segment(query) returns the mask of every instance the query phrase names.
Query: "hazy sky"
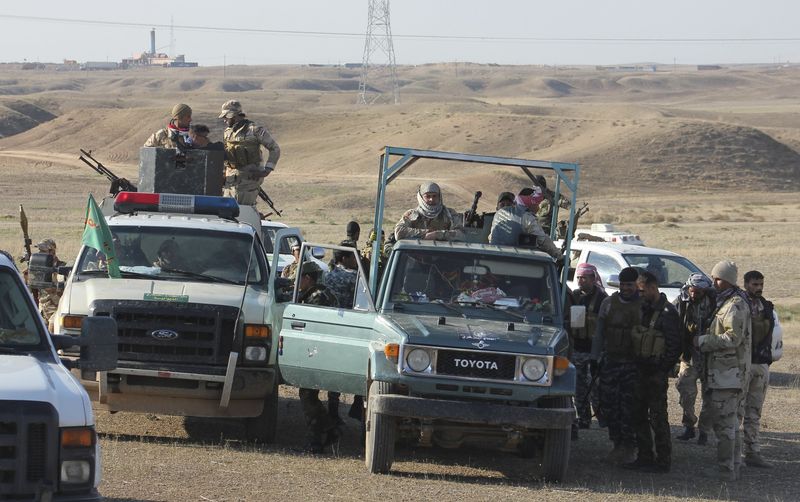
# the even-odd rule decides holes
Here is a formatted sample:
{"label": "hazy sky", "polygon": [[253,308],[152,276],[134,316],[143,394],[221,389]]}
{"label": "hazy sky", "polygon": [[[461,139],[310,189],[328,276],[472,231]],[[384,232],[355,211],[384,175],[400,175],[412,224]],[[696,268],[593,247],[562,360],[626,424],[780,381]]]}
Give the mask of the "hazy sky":
{"label": "hazy sky", "polygon": [[[448,61],[491,62],[509,64],[607,64],[650,61],[682,64],[800,61],[800,0],[561,0],[394,0],[391,5],[391,19],[397,63],[406,64]],[[254,33],[189,29],[183,27],[203,27],[364,34],[367,22],[367,0],[284,0],[188,1],[39,0],[28,2],[5,2],[0,16],[0,61],[23,61],[59,62],[65,58],[81,61],[116,61],[149,48],[149,27],[156,26],[156,47],[169,53],[170,23],[174,24],[175,51],[202,65],[361,62],[364,48],[364,35],[349,36]],[[141,23],[145,26],[119,26],[12,18],[8,16],[27,16],[124,23]],[[489,37],[489,40],[438,38],[415,39],[402,36]],[[500,40],[496,38],[523,38],[528,40]]]}

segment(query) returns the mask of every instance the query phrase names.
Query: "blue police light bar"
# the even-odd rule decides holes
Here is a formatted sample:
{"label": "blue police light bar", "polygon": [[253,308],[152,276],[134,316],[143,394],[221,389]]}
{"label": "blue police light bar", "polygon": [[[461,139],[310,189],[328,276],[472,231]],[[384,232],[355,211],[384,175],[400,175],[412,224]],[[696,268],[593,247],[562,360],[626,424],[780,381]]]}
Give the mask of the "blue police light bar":
{"label": "blue police light bar", "polygon": [[115,197],[114,208],[118,212],[127,214],[142,211],[215,215],[224,218],[236,218],[239,214],[239,206],[235,199],[228,197],[223,197],[185,194],[156,193],[136,192],[126,192],[122,191]]}

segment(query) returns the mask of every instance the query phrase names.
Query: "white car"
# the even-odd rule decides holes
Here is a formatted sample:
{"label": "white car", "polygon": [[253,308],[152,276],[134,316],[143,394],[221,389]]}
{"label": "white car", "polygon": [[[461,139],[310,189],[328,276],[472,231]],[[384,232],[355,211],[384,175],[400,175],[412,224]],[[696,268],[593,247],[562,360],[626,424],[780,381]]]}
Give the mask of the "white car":
{"label": "white car", "polygon": [[[265,250],[269,256],[274,252],[274,246],[275,236],[278,231],[285,228],[290,228],[285,224],[280,222],[265,220],[261,220],[262,238]],[[279,253],[278,274],[283,270],[283,268],[294,262],[294,257],[291,251],[292,246],[303,242],[291,236],[281,242]],[[325,250],[316,247],[312,249],[312,255],[311,260],[318,264],[323,271],[328,271],[328,264],[319,258],[324,257]]]}
{"label": "white car", "polygon": [[92,407],[87,393],[60,360],[56,350],[84,344],[91,338],[108,340],[110,344],[101,344],[82,354],[75,367],[87,371],[107,370],[116,367],[116,323],[108,317],[94,319],[83,326],[80,338],[51,336],[14,264],[0,253],[0,500],[102,500],[96,489],[101,479],[100,455]]}
{"label": "white car", "polygon": [[624,231],[618,231],[613,224],[596,223],[591,225],[590,229],[576,229],[574,234],[578,240],[586,240],[581,238],[582,234],[584,236],[588,235],[594,237],[602,239],[607,242],[619,244],[625,244],[643,246],[645,245],[639,235]]}
{"label": "white car", "polygon": [[574,276],[575,269],[581,263],[588,263],[593,265],[597,268],[607,292],[611,293],[618,290],[618,275],[621,269],[629,266],[642,268],[655,274],[659,279],[659,288],[668,298],[672,302],[680,294],[680,289],[692,273],[703,273],[701,269],[686,258],[676,253],[660,249],[634,245],[572,240],[568,286],[573,290],[578,288],[577,281]]}

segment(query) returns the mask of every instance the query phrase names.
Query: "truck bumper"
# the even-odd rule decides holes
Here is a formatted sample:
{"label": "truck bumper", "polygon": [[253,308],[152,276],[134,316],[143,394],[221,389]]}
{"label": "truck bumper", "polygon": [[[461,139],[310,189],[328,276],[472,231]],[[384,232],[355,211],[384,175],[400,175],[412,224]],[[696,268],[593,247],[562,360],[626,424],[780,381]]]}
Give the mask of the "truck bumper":
{"label": "truck bumper", "polygon": [[443,400],[399,395],[378,395],[369,397],[369,408],[378,413],[396,417],[435,420],[443,420],[464,423],[519,427],[533,429],[565,429],[570,428],[575,416],[574,408],[540,408],[476,402]]}

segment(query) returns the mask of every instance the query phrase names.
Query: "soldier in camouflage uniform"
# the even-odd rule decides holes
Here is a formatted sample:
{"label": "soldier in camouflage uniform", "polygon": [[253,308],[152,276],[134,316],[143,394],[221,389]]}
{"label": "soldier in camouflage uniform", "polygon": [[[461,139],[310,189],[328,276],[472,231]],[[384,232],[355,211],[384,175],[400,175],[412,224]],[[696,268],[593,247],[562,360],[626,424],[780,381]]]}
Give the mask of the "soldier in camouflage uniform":
{"label": "soldier in camouflage uniform", "polygon": [[[325,446],[336,442],[339,437],[336,421],[331,417],[319,398],[319,389],[299,388],[299,397],[309,431],[309,440],[305,449],[311,453],[323,453]],[[311,261],[307,261],[302,264],[298,279],[299,283],[298,290],[299,294],[298,303],[330,307],[339,307],[337,297],[326,287],[318,283],[322,275],[322,270],[317,264]]]}
{"label": "soldier in camouflage uniform", "polygon": [[[695,423],[699,429],[698,444],[704,445],[711,430],[709,400],[704,397],[706,391],[702,377],[703,371],[703,356],[693,344],[694,338],[704,333],[710,325],[716,305],[711,281],[703,273],[694,273],[688,279],[674,303],[678,311],[682,332],[681,340],[682,346],[680,367],[675,387],[679,393],[679,402],[683,411],[682,422],[685,431],[675,439],[688,440],[695,437]],[[695,412],[695,405],[698,393],[697,388],[697,381],[701,381],[701,397],[702,401],[699,419]]]}
{"label": "soldier in camouflage uniform", "polygon": [[405,212],[394,228],[394,234],[397,240],[404,239],[450,240],[463,240],[464,216],[443,205],[440,187],[435,182],[427,182],[420,185],[416,195],[418,206]]}
{"label": "soldier in camouflage uniform", "polygon": [[669,472],[671,465],[671,437],[667,406],[668,375],[678,360],[681,347],[679,318],[677,310],[658,289],[659,280],[653,273],[645,271],[640,274],[637,284],[643,301],[641,323],[633,333],[633,348],[638,374],[636,384],[634,415],[638,452],[636,460],[622,467],[645,472],[662,473]]}
{"label": "soldier in camouflage uniform", "polygon": [[695,338],[695,344],[705,356],[705,380],[710,393],[713,426],[717,441],[717,458],[721,478],[732,481],[740,478],[742,442],[741,425],[743,419],[745,390],[750,374],[752,344],[750,310],[746,294],[736,286],[738,273],[735,263],[728,261],[721,261],[711,271],[717,293],[716,301],[717,307],[710,327],[705,334]]}
{"label": "soldier in camouflage uniform", "polygon": [[[257,202],[258,191],[264,180],[275,168],[280,156],[280,148],[266,128],[246,119],[239,101],[230,100],[223,104],[219,118],[224,119],[227,126],[223,135],[225,154],[226,176],[222,195],[235,198],[239,204],[255,206]],[[270,152],[266,162],[263,162],[262,146]]]}
{"label": "soldier in camouflage uniform", "polygon": [[300,260],[300,251],[301,247],[300,243],[295,243],[297,244],[292,245],[291,250],[294,260],[293,262],[283,268],[281,272],[281,277],[290,279],[293,283],[295,281],[297,268]]}
{"label": "soldier in camouflage uniform", "polygon": [[752,343],[751,372],[747,387],[744,408],[743,434],[745,462],[750,467],[771,468],[772,464],[761,458],[758,436],[760,425],[760,419],[769,382],[769,367],[772,362],[772,334],[774,327],[774,305],[763,297],[764,275],[758,271],[753,270],[744,274],[744,283],[751,309]]}
{"label": "soldier in camouflage uniform", "polygon": [[[633,416],[637,370],[633,352],[633,328],[641,325],[642,311],[642,299],[638,292],[637,286],[638,272],[634,267],[626,267],[619,272],[619,292],[614,293],[602,302],[598,315],[596,331],[592,343],[592,372],[600,370],[600,406],[609,431],[609,437],[613,444],[613,449],[609,455],[609,460],[624,463],[634,462],[635,458],[635,436]],[[602,355],[603,365],[598,366]]]}
{"label": "soldier in camouflage uniform", "polygon": [[586,323],[584,328],[578,328],[570,329],[570,339],[572,351],[570,359],[576,369],[576,391],[575,404],[577,412],[577,427],[585,430],[590,427],[593,407],[599,421],[602,414],[599,410],[599,393],[597,385],[591,385],[593,378],[590,368],[590,364],[592,348],[592,337],[595,331],[598,312],[603,301],[608,296],[603,287],[602,282],[595,266],[587,263],[580,263],[577,268],[575,274],[579,289],[572,292],[574,305],[582,305],[586,307]]}
{"label": "soldier in camouflage uniform", "polygon": [[[42,288],[38,290],[38,304],[40,312],[48,327],[51,332],[54,330],[54,323],[55,319],[53,317],[58,307],[62,292],[57,287],[51,288]],[[66,264],[59,260],[56,254],[57,247],[54,239],[46,239],[36,245],[40,252],[49,254],[53,256],[55,265],[60,266]],[[58,274],[54,273],[52,277],[53,282],[58,282]]]}
{"label": "soldier in camouflage uniform", "polygon": [[192,110],[188,105],[180,103],[173,106],[171,114],[171,120],[165,128],[160,129],[151,135],[144,144],[145,147],[177,148],[185,148],[190,134],[190,125],[192,118]]}

